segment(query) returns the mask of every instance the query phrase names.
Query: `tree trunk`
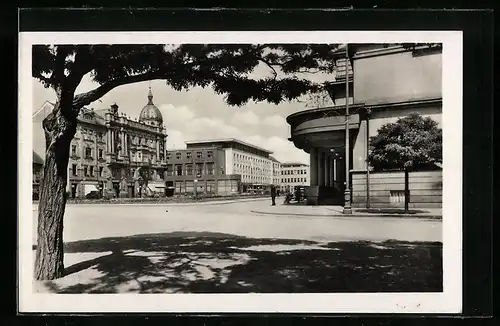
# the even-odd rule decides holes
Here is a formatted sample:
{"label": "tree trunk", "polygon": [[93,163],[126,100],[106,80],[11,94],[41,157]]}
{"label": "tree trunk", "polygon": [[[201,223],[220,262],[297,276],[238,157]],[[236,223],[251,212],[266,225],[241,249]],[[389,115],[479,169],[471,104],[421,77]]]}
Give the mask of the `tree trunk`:
{"label": "tree trunk", "polygon": [[62,277],[64,272],[63,255],[63,219],[66,203],[67,169],[69,157],[70,143],[76,133],[77,117],[72,111],[71,107],[63,110],[58,100],[52,112],[43,121],[46,143],[46,155],[43,170],[43,176],[40,186],[40,198],[38,212],[37,243],[35,267],[35,280],[50,280]]}

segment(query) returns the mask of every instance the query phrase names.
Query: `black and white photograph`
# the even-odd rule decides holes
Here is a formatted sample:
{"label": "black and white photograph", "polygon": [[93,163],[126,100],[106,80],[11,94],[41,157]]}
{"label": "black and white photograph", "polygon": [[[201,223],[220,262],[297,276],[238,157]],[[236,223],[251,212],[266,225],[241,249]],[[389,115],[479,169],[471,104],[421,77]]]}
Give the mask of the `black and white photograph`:
{"label": "black and white photograph", "polygon": [[26,32],[20,33],[19,154],[19,291],[21,312],[237,312],[452,313],[461,311],[462,135],[462,41],[460,31],[365,31],[269,32]]}

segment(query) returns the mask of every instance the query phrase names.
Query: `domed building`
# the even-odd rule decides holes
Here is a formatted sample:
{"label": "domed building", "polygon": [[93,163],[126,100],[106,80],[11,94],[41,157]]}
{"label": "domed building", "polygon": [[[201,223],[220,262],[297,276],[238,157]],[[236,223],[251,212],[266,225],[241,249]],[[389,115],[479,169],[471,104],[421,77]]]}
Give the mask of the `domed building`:
{"label": "domed building", "polygon": [[[139,117],[133,118],[124,113],[116,103],[106,108],[96,109],[84,107],[78,117],[78,124],[76,134],[70,145],[70,156],[68,164],[68,184],[67,189],[70,198],[93,198],[103,196],[110,197],[139,197],[137,182],[134,176],[139,168],[147,166],[151,171],[148,184],[155,196],[164,195],[165,184],[164,177],[167,166],[167,152],[166,148],[167,136],[160,110],[154,105],[152,91],[149,87],[146,104],[140,112]],[[54,104],[46,102],[33,118],[33,128],[37,131],[37,135],[43,135],[41,122],[53,108]],[[43,160],[34,153],[33,158],[34,164],[39,169]],[[39,153],[43,153],[46,147],[42,142],[34,143]],[[135,108],[134,112],[139,112],[140,106]]]}
{"label": "domed building", "polygon": [[159,109],[154,105],[153,100],[153,95],[151,89],[152,88],[149,88],[148,97],[148,101],[147,105],[143,108],[139,116],[139,122],[154,126],[161,127],[163,124],[163,118],[161,113]]}

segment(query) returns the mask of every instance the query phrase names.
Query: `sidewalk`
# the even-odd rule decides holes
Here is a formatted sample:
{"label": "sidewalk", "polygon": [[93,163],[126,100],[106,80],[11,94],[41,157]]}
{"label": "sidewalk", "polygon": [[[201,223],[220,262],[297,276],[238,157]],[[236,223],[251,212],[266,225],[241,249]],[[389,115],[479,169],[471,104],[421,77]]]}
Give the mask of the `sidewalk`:
{"label": "sidewalk", "polygon": [[[66,206],[86,206],[90,205],[95,206],[107,206],[114,205],[125,206],[129,205],[134,206],[189,206],[212,205],[221,205],[234,203],[259,201],[268,200],[266,196],[266,198],[257,197],[259,198],[242,198],[234,199],[201,201],[180,202],[154,202],[150,203],[144,202],[139,202],[135,203],[131,202],[117,202],[99,203],[67,203]],[[33,203],[33,211],[38,210],[38,203]]]}
{"label": "sidewalk", "polygon": [[403,218],[424,219],[432,219],[434,220],[442,218],[442,209],[422,209],[423,212],[407,214],[395,213],[375,213],[363,212],[363,209],[354,209],[351,215],[343,215],[343,206],[312,206],[292,204],[287,204],[277,203],[277,206],[272,206],[262,207],[258,209],[250,211],[255,214],[272,215],[297,216],[312,217],[326,217],[328,216],[338,218],[365,217]]}

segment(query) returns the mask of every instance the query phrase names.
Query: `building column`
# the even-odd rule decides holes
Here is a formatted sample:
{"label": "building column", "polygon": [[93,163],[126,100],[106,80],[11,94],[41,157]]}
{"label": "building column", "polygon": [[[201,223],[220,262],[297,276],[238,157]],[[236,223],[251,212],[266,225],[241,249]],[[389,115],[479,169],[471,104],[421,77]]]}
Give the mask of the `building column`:
{"label": "building column", "polygon": [[335,161],[331,156],[329,159],[329,185],[330,187],[334,187],[335,185],[334,181],[335,179]]}
{"label": "building column", "polygon": [[121,151],[123,156],[126,156],[126,135],[123,129],[122,128],[121,135],[122,145],[122,149]]}
{"label": "building column", "polygon": [[156,138],[156,153],[157,161],[161,160],[160,159],[160,140],[158,136]]}
{"label": "building column", "polygon": [[128,156],[128,138],[126,133],[124,133],[124,155],[127,156]]}
{"label": "building column", "polygon": [[314,186],[318,185],[318,177],[317,160],[318,158],[317,153],[318,155],[317,150],[316,148],[312,148],[310,151],[310,186]]}
{"label": "building column", "polygon": [[324,186],[325,178],[324,176],[325,174],[324,153],[320,151],[318,151],[318,157],[317,161],[318,171],[318,185],[320,186]]}
{"label": "building column", "polygon": [[327,153],[325,153],[324,156],[324,167],[325,171],[324,176],[324,180],[325,186],[330,187],[331,185],[329,181],[330,179],[330,168],[329,159],[330,159]]}
{"label": "building column", "polygon": [[112,144],[111,137],[111,129],[108,128],[107,131],[106,135],[107,141],[106,148],[108,153],[112,152],[111,151],[111,142]]}
{"label": "building column", "polygon": [[114,153],[115,153],[115,132],[112,128],[111,133],[111,152]]}

